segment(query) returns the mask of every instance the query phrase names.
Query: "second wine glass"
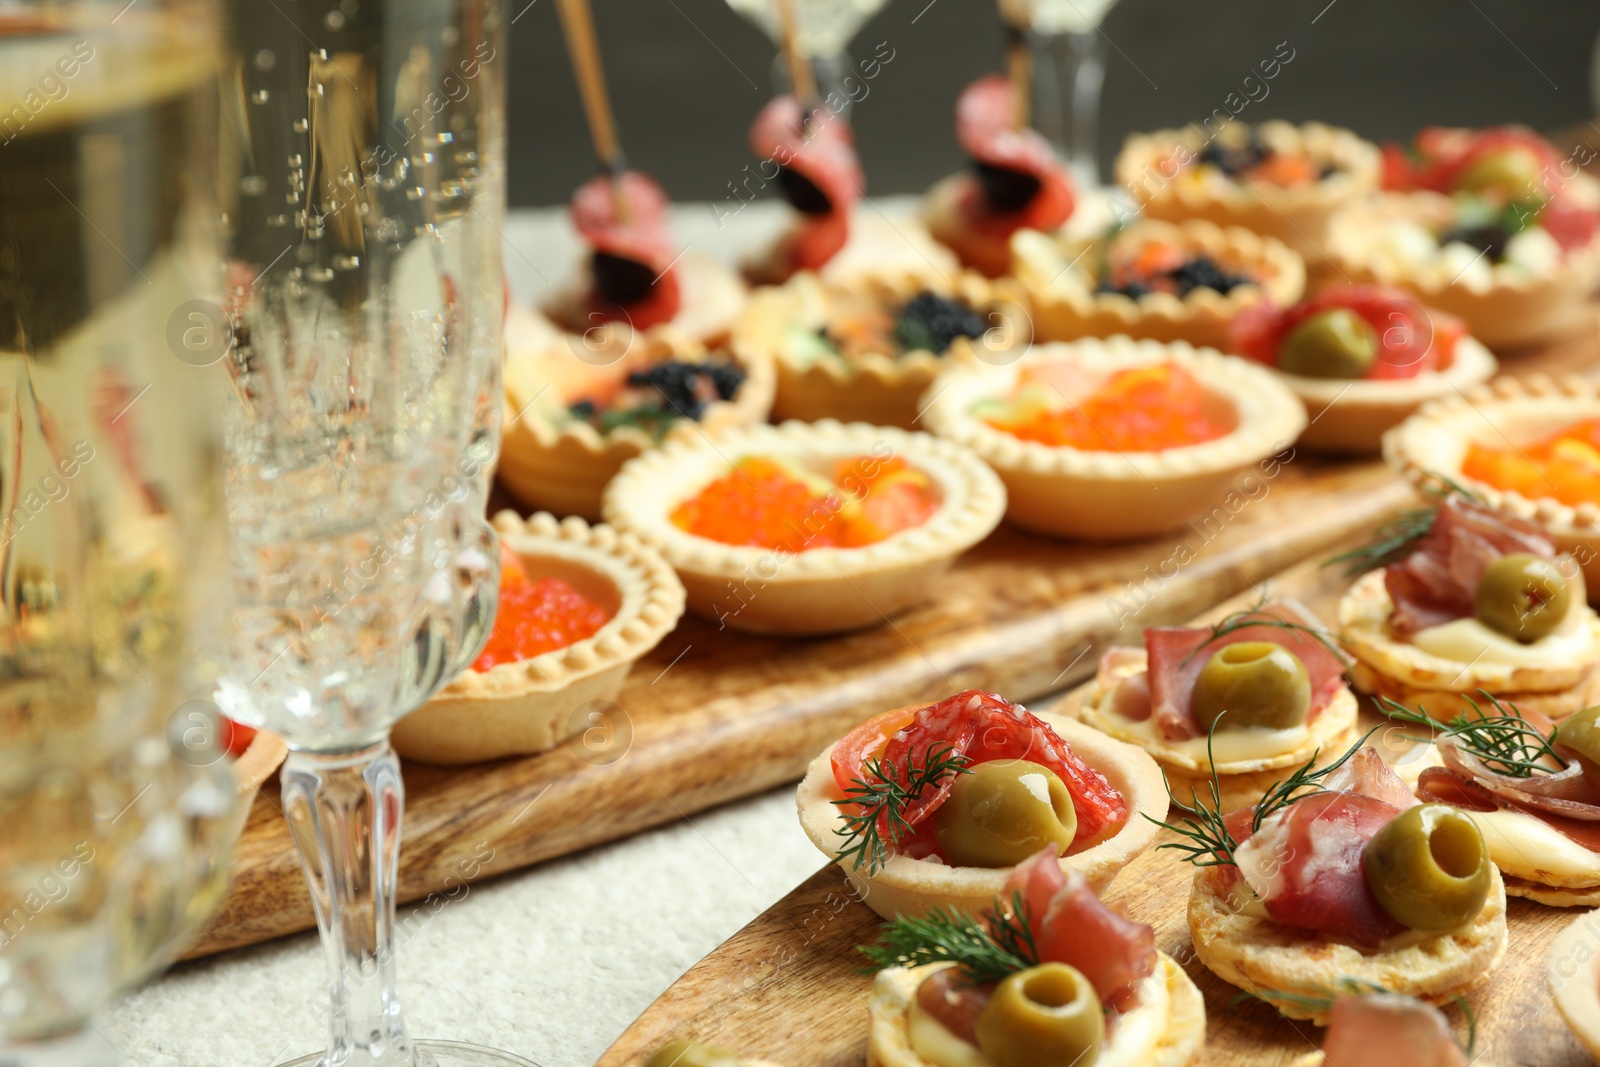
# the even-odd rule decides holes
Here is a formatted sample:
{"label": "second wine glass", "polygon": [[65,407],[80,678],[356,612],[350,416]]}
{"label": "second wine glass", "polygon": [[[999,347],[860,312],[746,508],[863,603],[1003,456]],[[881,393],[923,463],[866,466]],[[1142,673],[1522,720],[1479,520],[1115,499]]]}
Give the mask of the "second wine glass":
{"label": "second wine glass", "polygon": [[226,2],[225,174],[234,346],[225,359],[235,400],[227,414],[228,503],[238,608],[232,630],[232,661],[218,698],[230,717],[280,733],[292,750],[283,769],[283,804],[307,876],[327,964],[331,1010],[325,1063],[342,1067],[523,1063],[507,1054],[450,1043],[415,1042],[407,1036],[395,981],[394,933],[403,785],[388,735],[393,723],[425,700],[481,644],[496,606],[499,555],[481,520],[482,486],[498,435],[505,66],[502,13],[498,0],[451,0],[426,5],[396,0],[316,0],[290,5]]}

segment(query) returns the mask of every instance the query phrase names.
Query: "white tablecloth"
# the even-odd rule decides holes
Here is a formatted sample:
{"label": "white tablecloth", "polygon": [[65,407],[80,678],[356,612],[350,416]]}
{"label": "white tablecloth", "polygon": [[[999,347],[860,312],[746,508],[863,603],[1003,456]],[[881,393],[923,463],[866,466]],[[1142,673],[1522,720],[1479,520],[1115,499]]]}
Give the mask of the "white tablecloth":
{"label": "white tablecloth", "polygon": [[[420,922],[398,956],[408,1028],[415,1037],[465,1040],[513,1051],[546,1067],[587,1067],[677,976],[819,867],[822,859],[798,829],[790,787],[640,836],[484,883]],[[324,996],[324,969],[315,938],[309,933],[177,967],[115,1005],[96,1025],[129,1063],[141,1067],[264,1067],[321,1049],[324,1035],[317,1008]],[[515,298],[525,302],[562,283],[580,252],[562,211],[516,211],[506,227],[506,265]],[[706,204],[676,208],[675,235],[691,247],[732,258],[770,238],[782,219],[780,204],[752,203],[721,228]],[[908,207],[890,200],[878,203],[891,212]]]}

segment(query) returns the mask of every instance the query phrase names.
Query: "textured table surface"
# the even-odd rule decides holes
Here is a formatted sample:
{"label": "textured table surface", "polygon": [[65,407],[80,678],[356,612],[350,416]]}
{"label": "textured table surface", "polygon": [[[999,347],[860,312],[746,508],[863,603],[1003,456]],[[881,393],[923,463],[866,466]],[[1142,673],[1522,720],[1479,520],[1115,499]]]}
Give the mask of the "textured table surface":
{"label": "textured table surface", "polygon": [[[794,816],[792,789],[785,789],[619,843],[482,884],[436,911],[416,910],[398,958],[409,1030],[416,1037],[465,1040],[511,1050],[545,1067],[586,1067],[681,973],[817,869],[821,858],[801,833]],[[324,969],[314,936],[302,935],[180,966],[127,997],[96,1024],[130,1064],[149,1067],[264,1067],[321,1049]],[[516,212],[506,226],[506,268],[516,300],[535,301],[569,274],[580,251],[561,212]],[[778,204],[751,204],[721,226],[705,204],[678,207],[674,232],[689,247],[732,258],[768,239],[782,220]],[[908,204],[884,201],[890,213]]]}

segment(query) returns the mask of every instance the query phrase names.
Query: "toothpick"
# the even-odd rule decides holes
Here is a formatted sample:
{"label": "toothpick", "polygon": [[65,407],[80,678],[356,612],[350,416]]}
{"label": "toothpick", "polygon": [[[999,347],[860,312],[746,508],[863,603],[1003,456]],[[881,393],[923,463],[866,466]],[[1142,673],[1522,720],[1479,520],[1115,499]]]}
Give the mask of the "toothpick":
{"label": "toothpick", "polygon": [[1014,129],[1025,129],[1030,122],[1031,78],[1031,59],[1027,38],[1030,22],[1023,0],[999,0],[1000,16],[1006,30],[1007,69],[1014,93],[1015,108],[1012,120]]}
{"label": "toothpick", "polygon": [[794,11],[793,0],[774,0],[779,16],[781,43],[794,94],[801,106],[803,118],[808,118],[816,103],[817,90],[809,58],[800,46],[798,26]]}
{"label": "toothpick", "polygon": [[560,17],[584,106],[596,155],[600,163],[611,175],[616,214],[620,221],[625,221],[628,213],[621,180],[626,164],[618,139],[591,12],[588,0],[558,0]]}

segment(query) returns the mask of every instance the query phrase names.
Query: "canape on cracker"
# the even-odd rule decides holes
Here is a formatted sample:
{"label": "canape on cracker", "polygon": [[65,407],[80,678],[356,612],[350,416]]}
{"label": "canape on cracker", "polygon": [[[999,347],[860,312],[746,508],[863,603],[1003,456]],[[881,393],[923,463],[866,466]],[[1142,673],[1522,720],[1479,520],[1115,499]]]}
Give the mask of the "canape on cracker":
{"label": "canape on cracker", "polygon": [[1268,603],[1228,615],[1211,627],[1155,627],[1145,630],[1145,648],[1115,647],[1106,652],[1083,701],[1080,717],[1085,724],[1147,751],[1161,767],[1177,797],[1186,798],[1195,787],[1216,780],[1226,805],[1251,803],[1287,769],[1323,753],[1341,751],[1352,739],[1358,704],[1342,678],[1347,660],[1317,619],[1296,602]]}
{"label": "canape on cracker", "polygon": [[1600,700],[1600,619],[1586,601],[1583,573],[1573,558],[1557,554],[1554,542],[1532,524],[1496,512],[1453,489],[1434,506],[1407,513],[1386,527],[1373,545],[1340,558],[1356,567],[1377,566],[1358,578],[1339,605],[1339,639],[1356,660],[1350,677],[1358,690],[1424,710],[1441,722],[1472,712],[1481,692],[1558,721]]}
{"label": "canape on cracker", "polygon": [[875,1067],[1060,1067],[1093,1063],[1099,1067],[1181,1067],[1198,1061],[1205,1034],[1204,1002],[1196,986],[1174,960],[1156,950],[1151,926],[1130,921],[1102,903],[1081,873],[1064,871],[1048,847],[1016,866],[989,907],[978,913],[942,908],[921,919],[903,918],[887,924],[878,942],[861,949],[880,969],[871,988],[868,1062]]}
{"label": "canape on cracker", "polygon": [[1176,841],[1157,847],[1178,849],[1196,869],[1187,913],[1196,956],[1219,977],[1274,1005],[1284,1016],[1327,1023],[1331,1009],[1310,999],[1346,980],[1442,1004],[1487,979],[1504,957],[1508,941],[1503,884],[1479,829],[1465,813],[1444,804],[1422,804],[1364,739],[1327,767],[1316,769],[1310,760],[1267,791],[1260,803],[1228,811],[1216,791],[1174,804]]}
{"label": "canape on cracker", "polygon": [[796,796],[801,824],[813,844],[839,864],[866,903],[882,916],[922,915],[939,906],[976,912],[993,902],[1017,864],[1047,845],[1055,850],[1061,870],[1080,872],[1096,889],[1106,886],[1132,858],[1149,846],[1168,802],[1158,769],[1145,753],[1060,716],[1036,715],[996,695],[971,689],[925,706],[898,709],[870,719],[823,752],[811,764]]}
{"label": "canape on cracker", "polygon": [[1557,725],[1538,713],[1502,702],[1488,694],[1478,694],[1469,712],[1440,725],[1419,710],[1380,699],[1381,710],[1414,729],[1417,740],[1431,739],[1432,745],[1402,767],[1402,774],[1414,782],[1417,796],[1427,802],[1448,804],[1465,812],[1478,827],[1505,882],[1507,894],[1554,906],[1600,905],[1600,754],[1600,707],[1586,708]]}

